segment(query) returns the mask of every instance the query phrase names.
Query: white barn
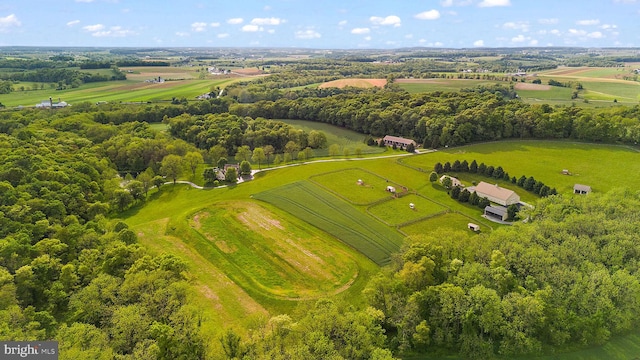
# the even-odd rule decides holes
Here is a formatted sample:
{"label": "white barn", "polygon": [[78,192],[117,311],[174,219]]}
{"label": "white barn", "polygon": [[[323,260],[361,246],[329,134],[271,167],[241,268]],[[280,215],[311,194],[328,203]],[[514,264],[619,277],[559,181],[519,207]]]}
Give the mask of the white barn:
{"label": "white barn", "polygon": [[520,198],[518,194],[511,190],[499,187],[497,184],[490,184],[485,182],[481,182],[472,189],[475,191],[478,196],[482,198],[485,197],[491,202],[505,206],[516,204],[520,202]]}

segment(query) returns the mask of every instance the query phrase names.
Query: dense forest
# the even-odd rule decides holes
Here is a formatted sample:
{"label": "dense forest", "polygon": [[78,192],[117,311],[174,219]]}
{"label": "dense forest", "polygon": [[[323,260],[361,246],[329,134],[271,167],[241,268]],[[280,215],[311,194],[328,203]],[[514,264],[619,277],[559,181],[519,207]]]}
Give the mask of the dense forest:
{"label": "dense forest", "polygon": [[[137,243],[136,235],[124,222],[113,220],[110,215],[119,210],[122,198],[133,200],[132,191],[120,187],[120,180],[111,161],[103,155],[97,139],[89,140],[80,129],[68,126],[66,117],[47,119],[44,113],[31,112],[18,120],[3,120],[0,139],[0,337],[4,340],[31,340],[54,339],[60,341],[60,350],[65,359],[151,359],[202,358],[206,347],[198,331],[198,314],[186,304],[187,284],[185,275],[186,265],[179,259],[169,255],[151,256]],[[128,129],[120,129],[116,133],[128,134]]]}

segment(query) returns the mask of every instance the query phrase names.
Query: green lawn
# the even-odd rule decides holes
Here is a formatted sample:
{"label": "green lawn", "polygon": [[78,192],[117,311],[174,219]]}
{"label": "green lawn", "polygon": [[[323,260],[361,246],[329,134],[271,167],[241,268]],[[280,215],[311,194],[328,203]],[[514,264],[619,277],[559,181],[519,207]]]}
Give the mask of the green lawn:
{"label": "green lawn", "polygon": [[265,191],[255,195],[254,198],[270,203],[293,215],[302,219],[332,235],[359,251],[377,264],[383,265],[389,262],[391,254],[398,251],[403,240],[402,236],[394,230],[386,226],[312,183],[304,181]]}
{"label": "green lawn", "polygon": [[481,80],[459,79],[431,79],[420,83],[405,83],[401,82],[397,83],[399,87],[410,93],[416,93],[440,91],[457,91],[464,88],[473,88],[478,86],[499,84],[500,85],[508,85],[508,83],[494,80]]}
{"label": "green lawn", "polygon": [[373,173],[360,169],[347,169],[313,176],[312,175],[311,180],[355,205],[367,205],[383,199],[392,197],[394,195],[387,191],[387,186],[395,187],[398,193],[403,191],[401,185],[389,181]]}
{"label": "green lawn", "polygon": [[[413,222],[440,214],[446,212],[447,208],[424,197],[414,194],[410,194],[398,198],[394,198],[372,206],[368,208],[368,212],[383,222],[391,226],[402,226],[402,224]],[[414,204],[413,208],[408,204]]]}
{"label": "green lawn", "polygon": [[414,235],[420,235],[434,233],[439,233],[443,230],[461,231],[465,231],[470,234],[475,233],[468,229],[468,223],[474,223],[480,225],[480,232],[486,233],[491,231],[492,227],[496,225],[488,221],[478,221],[478,219],[473,219],[459,213],[450,212],[442,214],[417,222],[401,227],[401,231],[409,236]]}
{"label": "green lawn", "polygon": [[[501,166],[511,175],[518,178],[522,175],[531,176],[558,190],[559,193],[571,193],[575,183],[590,185],[594,191],[605,192],[616,187],[626,187],[632,189],[640,189],[640,178],[631,174],[640,174],[640,154],[637,150],[622,146],[558,141],[508,141],[485,143],[446,149],[432,153],[402,159],[406,164],[431,170],[436,162],[462,160],[466,159],[469,163],[474,159],[479,163],[483,162],[488,165]],[[569,170],[572,175],[562,175],[563,168]],[[517,190],[518,194],[524,198],[524,190]]]}

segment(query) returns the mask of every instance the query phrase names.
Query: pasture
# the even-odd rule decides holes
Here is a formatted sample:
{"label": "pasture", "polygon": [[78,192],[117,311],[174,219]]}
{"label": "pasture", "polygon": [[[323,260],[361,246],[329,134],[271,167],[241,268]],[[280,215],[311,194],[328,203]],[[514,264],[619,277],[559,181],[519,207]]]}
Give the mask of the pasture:
{"label": "pasture", "polygon": [[472,235],[474,232],[468,228],[468,223],[471,222],[480,225],[480,232],[486,233],[491,231],[496,225],[488,221],[480,221],[475,218],[471,218],[460,213],[454,212],[449,212],[420,221],[411,223],[401,227],[400,230],[408,236],[441,233],[444,231],[465,231]]}
{"label": "pasture", "polygon": [[[623,146],[556,141],[502,141],[451,148],[434,153],[406,158],[402,161],[411,166],[432,169],[435,162],[442,162],[460,160],[483,162],[488,165],[501,166],[512,176],[520,177],[521,175],[532,176],[550,186],[556,188],[559,193],[571,193],[575,183],[590,185],[594,191],[605,192],[616,187],[640,188],[640,178],[630,175],[640,173],[640,154],[638,150]],[[562,175],[563,168],[569,170],[572,175]],[[524,190],[516,190],[526,202],[523,196]]]}
{"label": "pasture", "polygon": [[508,85],[508,83],[492,80],[482,80],[460,79],[397,79],[394,83],[398,84],[399,87],[410,93],[416,93],[440,91],[449,91],[454,92],[466,88],[471,88],[479,86],[497,84]]}
{"label": "pasture", "polygon": [[[390,226],[399,226],[442,214],[447,211],[447,208],[424,197],[414,194],[410,194],[397,198],[393,198],[389,200],[370,206],[367,210],[371,215]],[[414,207],[409,207],[411,203]]]}
{"label": "pasture", "polygon": [[309,182],[302,181],[265,191],[254,195],[253,197],[271,204],[293,215],[302,219],[324,231],[334,236],[363,254],[379,265],[384,265],[388,263],[391,255],[399,250],[403,240],[402,236],[397,232],[358,210],[330,193]]}
{"label": "pasture", "polygon": [[387,186],[391,186],[395,188],[398,193],[403,191],[401,186],[375,174],[361,169],[348,169],[312,176],[310,180],[348,201],[356,205],[367,205],[383,199],[391,197],[395,195],[386,190]]}

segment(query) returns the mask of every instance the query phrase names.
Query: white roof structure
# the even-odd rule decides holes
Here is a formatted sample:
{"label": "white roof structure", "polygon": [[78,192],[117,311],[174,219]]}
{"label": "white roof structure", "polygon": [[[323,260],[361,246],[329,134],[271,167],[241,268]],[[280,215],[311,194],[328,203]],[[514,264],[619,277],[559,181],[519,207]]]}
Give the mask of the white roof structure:
{"label": "white roof structure", "polygon": [[497,184],[490,184],[485,182],[481,182],[476,185],[474,189],[477,195],[482,198],[485,197],[490,201],[504,206],[520,203],[520,198],[518,194],[511,190],[499,187]]}
{"label": "white roof structure", "polygon": [[442,175],[439,180],[441,184],[443,183],[444,179],[449,178],[451,179],[451,186],[453,187],[458,186],[462,186],[461,182],[457,178],[446,175]]}

